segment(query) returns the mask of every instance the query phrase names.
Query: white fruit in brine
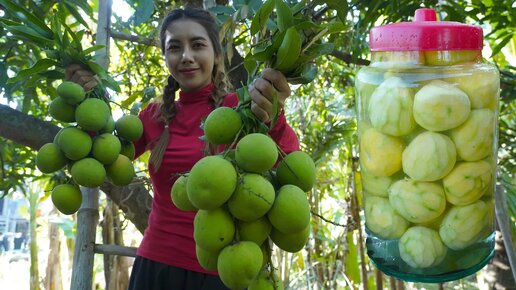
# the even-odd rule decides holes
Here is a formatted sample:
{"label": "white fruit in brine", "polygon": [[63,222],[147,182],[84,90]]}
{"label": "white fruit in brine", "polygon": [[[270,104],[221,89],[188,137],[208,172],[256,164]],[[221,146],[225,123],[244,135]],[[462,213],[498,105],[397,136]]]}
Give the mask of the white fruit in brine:
{"label": "white fruit in brine", "polygon": [[414,89],[410,87],[400,77],[389,77],[375,90],[371,97],[368,108],[369,116],[372,126],[378,129],[383,133],[395,136],[402,136],[411,132],[416,126],[412,111],[413,107]]}
{"label": "white fruit in brine", "polygon": [[456,160],[456,149],[454,144],[448,136],[438,133],[428,131],[416,136],[403,152],[402,161],[403,171],[413,179],[420,181],[435,181],[447,175],[454,167]]}
{"label": "white fruit in brine", "polygon": [[439,80],[434,80],[421,88],[415,95],[414,100],[414,106],[413,110],[415,121],[424,128],[431,131],[445,131],[456,127],[462,124],[467,118],[470,112],[470,101],[466,93],[454,86],[446,82]]}

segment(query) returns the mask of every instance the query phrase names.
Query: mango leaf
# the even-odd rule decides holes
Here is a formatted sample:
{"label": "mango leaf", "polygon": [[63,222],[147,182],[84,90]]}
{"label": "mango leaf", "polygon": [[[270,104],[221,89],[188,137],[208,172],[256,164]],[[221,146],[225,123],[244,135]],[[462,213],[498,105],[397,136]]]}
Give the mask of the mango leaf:
{"label": "mango leaf", "polygon": [[89,48],[84,50],[83,53],[86,55],[90,54],[92,52],[105,48],[105,45],[95,45]]}
{"label": "mango leaf", "polygon": [[494,46],[492,52],[491,57],[495,56],[496,54],[500,52],[503,47],[512,39],[513,35],[512,34],[508,34],[510,35],[505,36],[499,43]]}
{"label": "mango leaf", "polygon": [[[81,8],[87,15],[92,16],[94,10],[92,6],[93,5],[90,5],[88,1],[80,0],[68,0],[66,1],[74,6],[77,6]],[[95,11],[97,10],[99,9],[95,9]]]}
{"label": "mango leaf", "polygon": [[22,24],[23,23],[18,22],[8,19],[4,18],[0,18],[0,23],[4,25],[1,26],[21,26]]}
{"label": "mango leaf", "polygon": [[54,38],[56,42],[56,46],[58,47],[62,47],[63,38],[62,34],[60,21],[58,13],[54,13],[51,20],[51,26],[54,34]]}
{"label": "mango leaf", "polygon": [[61,23],[67,33],[71,36],[72,40],[72,44],[74,49],[78,52],[82,52],[82,46],[80,36],[79,38],[78,33],[75,33],[69,26],[64,23]]}
{"label": "mango leaf", "polygon": [[277,92],[274,88],[273,93],[273,113],[272,120],[270,126],[270,128],[273,128],[277,122],[277,121],[279,117],[280,113],[278,102]]}
{"label": "mango leaf", "polygon": [[8,80],[9,83],[13,83],[18,81],[29,76],[43,71],[49,68],[50,67],[54,66],[58,63],[54,60],[48,59],[40,59],[31,67],[27,69],[21,71],[14,77]]}
{"label": "mango leaf", "polygon": [[341,22],[345,23],[346,21],[346,16],[348,8],[347,1],[337,0],[327,0],[325,1],[329,8],[330,8],[336,11],[337,13],[337,15],[341,21]]}
{"label": "mango leaf", "polygon": [[88,24],[87,23],[83,18],[77,9],[73,5],[68,2],[63,1],[64,5],[69,12],[73,15],[75,19],[87,28],[89,28]]}
{"label": "mango leaf", "polygon": [[254,35],[264,27],[268,19],[274,8],[274,4],[275,0],[266,0],[266,2],[260,7],[255,15],[252,20],[250,31],[251,31],[251,35]]}
{"label": "mango leaf", "polygon": [[257,69],[259,65],[258,62],[251,57],[249,58],[246,57],[246,59],[244,59],[244,66],[245,68],[248,73],[248,84],[253,79],[256,73]]}
{"label": "mango leaf", "polygon": [[221,5],[219,5],[209,8],[209,11],[216,14],[222,14],[231,15],[235,13],[236,11],[233,7]]}
{"label": "mango leaf", "polygon": [[346,25],[343,22],[337,21],[330,23],[326,26],[328,29],[328,34],[330,34],[342,32],[346,30],[347,29]]}
{"label": "mango leaf", "polygon": [[278,28],[280,32],[284,31],[291,27],[294,23],[292,11],[291,12],[290,8],[287,3],[282,0],[276,0],[275,2],[276,14],[276,21]]}
{"label": "mango leaf", "polygon": [[137,26],[149,20],[152,15],[154,11],[154,1],[150,0],[141,0],[139,1],[138,2],[138,6],[136,9],[134,16],[134,21],[136,26]]}
{"label": "mango leaf", "polygon": [[319,30],[321,29],[321,25],[318,24],[311,21],[304,21],[302,22],[295,25],[295,26],[297,30],[305,30],[312,29]]}
{"label": "mango leaf", "polygon": [[251,98],[248,91],[248,87],[244,85],[236,90],[237,95],[239,102],[239,103],[243,104],[251,101]]}
{"label": "mango leaf", "polygon": [[29,27],[35,30],[45,38],[53,39],[53,32],[44,22],[44,21],[34,15],[26,9],[24,7],[20,6],[12,1],[8,0],[0,0],[0,4],[5,7],[7,11],[17,18],[23,22]]}
{"label": "mango leaf", "polygon": [[92,71],[102,80],[103,84],[104,85],[112,89],[117,92],[121,91],[120,87],[117,81],[112,78],[108,73],[107,70],[97,63],[93,61],[88,61],[88,65],[91,71]]}
{"label": "mango leaf", "polygon": [[48,47],[52,45],[53,44],[53,40],[42,35],[40,33],[33,29],[27,26],[21,25],[16,25],[14,26],[5,26],[5,28],[15,36],[22,39],[30,41],[37,45],[44,47]]}
{"label": "mango leaf", "polygon": [[29,110],[33,99],[33,96],[30,94],[25,94],[23,100],[22,105],[22,109],[20,110],[24,113],[28,113]]}
{"label": "mango leaf", "polygon": [[48,79],[56,80],[60,79],[64,79],[65,75],[62,71],[58,70],[49,70],[40,72],[37,73]]}
{"label": "mango leaf", "polygon": [[136,101],[137,98],[144,95],[142,91],[138,91],[132,94],[127,98],[123,101],[121,102],[120,106],[123,108],[127,108]]}

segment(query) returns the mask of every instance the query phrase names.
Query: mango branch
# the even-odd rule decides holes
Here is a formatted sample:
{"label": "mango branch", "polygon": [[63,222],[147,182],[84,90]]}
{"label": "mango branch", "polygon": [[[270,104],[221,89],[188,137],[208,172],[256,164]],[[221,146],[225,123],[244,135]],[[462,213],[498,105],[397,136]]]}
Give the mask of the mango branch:
{"label": "mango branch", "polygon": [[[61,128],[49,122],[39,119],[16,110],[8,106],[0,104],[0,133],[0,137],[10,140],[18,144],[26,146],[34,150],[39,150],[43,145],[52,141],[55,135]],[[136,226],[139,231],[143,233],[147,226],[148,216],[150,212],[150,205],[152,201],[152,197],[142,183],[134,183],[128,186],[119,187],[106,182],[100,188],[107,195],[122,209],[126,217]]]}

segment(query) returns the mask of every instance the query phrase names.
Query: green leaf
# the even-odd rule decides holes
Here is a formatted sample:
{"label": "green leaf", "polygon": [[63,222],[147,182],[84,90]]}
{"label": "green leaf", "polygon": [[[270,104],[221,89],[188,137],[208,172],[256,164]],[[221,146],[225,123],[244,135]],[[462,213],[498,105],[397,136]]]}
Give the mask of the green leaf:
{"label": "green leaf", "polygon": [[71,36],[72,40],[73,49],[77,51],[78,53],[82,52],[82,45],[80,37],[78,36],[79,32],[74,32],[69,26],[64,23],[62,23],[60,24],[64,27],[67,34]]}
{"label": "green leaf", "polygon": [[83,53],[86,55],[90,54],[92,52],[102,49],[106,47],[105,45],[95,45],[89,48],[84,50]]}
{"label": "green leaf", "polygon": [[295,25],[295,26],[297,30],[306,30],[311,29],[320,30],[321,28],[322,27],[318,24],[311,21],[304,21],[302,22]]}
{"label": "green leaf", "polygon": [[253,18],[252,21],[250,31],[251,29],[251,35],[254,35],[264,27],[266,23],[274,8],[274,4],[275,0],[266,0],[265,2],[259,9]]}
{"label": "green leaf", "polygon": [[117,81],[112,78],[108,73],[106,69],[97,63],[93,61],[88,61],[88,65],[90,70],[94,72],[101,80],[103,85],[112,89],[117,92],[121,91],[120,87]]}
{"label": "green leaf", "polygon": [[39,46],[48,47],[52,45],[53,44],[53,40],[42,35],[40,33],[33,29],[27,26],[19,25],[15,25],[17,26],[5,26],[5,28],[15,36],[16,36],[23,39],[28,40]]}
{"label": "green leaf", "polygon": [[30,94],[25,94],[23,99],[22,106],[22,110],[21,110],[23,113],[27,113],[29,110],[32,102],[33,96]]}
{"label": "green leaf", "polygon": [[31,75],[42,72],[52,66],[54,66],[58,63],[56,61],[49,59],[39,59],[33,66],[28,69],[23,70],[19,72],[16,76],[12,78],[7,82],[12,83],[19,81],[20,79],[25,78]]}
{"label": "green leaf", "polygon": [[346,22],[346,17],[348,9],[347,2],[348,1],[336,0],[326,0],[328,7],[336,11],[338,16],[340,20],[344,23]]}
{"label": "green leaf", "polygon": [[12,1],[8,0],[0,0],[0,4],[5,7],[7,11],[9,11],[14,16],[26,24],[31,28],[36,31],[45,38],[53,39],[53,32],[44,22],[44,21],[34,15],[23,7],[18,5]]}
{"label": "green leaf", "polygon": [[22,26],[22,23],[10,20],[11,19],[1,18],[0,19],[0,23],[2,23],[4,27],[5,26]]}
{"label": "green leaf", "polygon": [[207,9],[211,12],[217,14],[224,14],[231,15],[235,13],[237,11],[232,7],[222,5],[218,5]]}
{"label": "green leaf", "polygon": [[134,16],[135,25],[137,26],[149,20],[152,15],[154,11],[154,1],[150,0],[142,0],[138,1],[138,6],[136,9]]}
{"label": "green leaf", "polygon": [[491,57],[492,57],[499,53],[504,46],[512,39],[513,35],[512,34],[508,34],[510,35],[505,36],[499,43],[494,46],[492,52]]}
{"label": "green leaf", "polygon": [[89,28],[88,24],[87,23],[83,18],[77,9],[68,2],[63,1],[64,4],[67,10],[73,15],[75,19],[87,28]]}
{"label": "green leaf", "polygon": [[278,118],[279,118],[280,112],[278,102],[278,95],[276,89],[273,89],[273,114],[271,123],[270,128],[273,128],[277,122]]}
{"label": "green leaf", "polygon": [[328,34],[330,34],[342,32],[346,30],[347,29],[346,25],[342,22],[338,21],[334,21],[336,22],[333,22],[328,25],[327,26],[328,30]]}
{"label": "green leaf", "polygon": [[87,15],[92,16],[93,12],[93,10],[92,6],[89,5],[88,1],[80,0],[66,0],[70,3],[73,3],[73,6],[77,6],[81,8]]}
{"label": "green leaf", "polygon": [[291,12],[290,8],[287,3],[282,0],[276,0],[275,2],[276,14],[277,16],[276,21],[279,31],[284,31],[291,27],[294,23],[292,11]]}
{"label": "green leaf", "polygon": [[40,72],[37,73],[47,78],[48,79],[58,80],[59,79],[64,79],[65,75],[62,71],[58,70],[49,70]]}
{"label": "green leaf", "polygon": [[132,94],[127,98],[123,101],[122,101],[120,105],[124,108],[128,108],[129,106],[130,105],[134,103],[138,97],[143,96],[143,92],[141,91],[137,91],[137,92]]}
{"label": "green leaf", "polygon": [[256,71],[259,65],[258,62],[251,57],[249,58],[246,57],[244,60],[244,66],[246,70],[248,73],[248,81],[246,82],[250,83],[250,82],[254,77],[256,73]]}
{"label": "green leaf", "polygon": [[247,86],[243,86],[239,88],[236,91],[239,102],[239,103],[243,104],[247,102],[251,101],[251,98],[248,91],[248,87]]}

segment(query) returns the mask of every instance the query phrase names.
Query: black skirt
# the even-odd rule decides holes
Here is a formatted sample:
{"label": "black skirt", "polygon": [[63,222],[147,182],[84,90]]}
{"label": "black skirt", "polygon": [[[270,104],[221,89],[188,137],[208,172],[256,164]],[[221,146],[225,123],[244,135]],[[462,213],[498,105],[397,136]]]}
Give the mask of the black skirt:
{"label": "black skirt", "polygon": [[128,290],[228,290],[217,275],[212,275],[206,274],[171,266],[157,262],[138,256],[137,256],[134,262],[131,274]]}

